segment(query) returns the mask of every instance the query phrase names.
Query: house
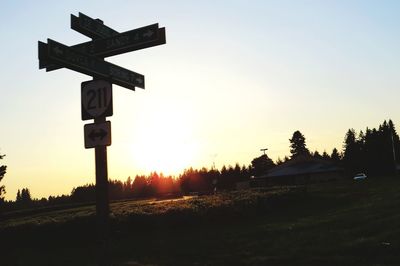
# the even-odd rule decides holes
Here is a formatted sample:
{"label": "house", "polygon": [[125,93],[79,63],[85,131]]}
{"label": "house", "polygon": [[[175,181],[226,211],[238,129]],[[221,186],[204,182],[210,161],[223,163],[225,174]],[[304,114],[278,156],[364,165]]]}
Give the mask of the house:
{"label": "house", "polygon": [[313,183],[323,182],[345,178],[344,169],[335,162],[331,160],[315,158],[309,155],[302,155],[289,160],[273,168],[265,174],[253,179],[253,185],[256,186],[281,185],[293,185]]}

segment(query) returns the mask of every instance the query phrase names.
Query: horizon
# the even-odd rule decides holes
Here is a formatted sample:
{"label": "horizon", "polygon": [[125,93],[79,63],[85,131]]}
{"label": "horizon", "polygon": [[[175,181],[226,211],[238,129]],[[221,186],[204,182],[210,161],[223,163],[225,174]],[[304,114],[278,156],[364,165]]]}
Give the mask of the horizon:
{"label": "horizon", "polygon": [[[70,15],[81,12],[91,17],[103,20],[104,24],[121,32],[155,23],[166,28],[167,44],[107,58],[108,61],[144,75],[146,79],[146,89],[133,92],[119,86],[113,85],[114,115],[106,119],[112,123],[112,145],[108,147],[109,179],[125,181],[128,176],[146,175],[154,171],[176,176],[188,168],[215,167],[220,170],[223,165],[249,165],[252,159],[261,156],[261,148],[268,148],[267,155],[275,161],[289,155],[289,141],[294,131],[299,130],[305,137],[308,150],[329,153],[336,147],[341,153],[345,134],[351,127],[357,131],[378,127],[384,120],[391,119],[396,127],[400,121],[400,113],[396,107],[400,84],[399,18],[396,11],[400,9],[400,3],[389,1],[375,3],[356,1],[329,1],[322,3],[307,1],[256,1],[249,4],[244,1],[188,3],[181,1],[166,3],[151,1],[144,3],[128,3],[120,1],[105,3],[71,1],[59,3],[49,1],[40,3],[10,2],[0,4],[5,15],[0,20],[0,31],[5,41],[1,51],[3,80],[0,102],[3,126],[0,132],[0,154],[6,154],[0,165],[7,165],[7,172],[2,182],[6,187],[5,200],[14,200],[18,189],[29,188],[33,198],[39,198],[70,193],[73,187],[94,182],[94,150],[85,150],[83,143],[83,125],[88,123],[80,118],[80,84],[92,78],[66,69],[46,73],[38,68],[37,41],[45,41],[50,38],[70,46],[90,39],[70,28]],[[143,10],[133,15],[131,10]]]}

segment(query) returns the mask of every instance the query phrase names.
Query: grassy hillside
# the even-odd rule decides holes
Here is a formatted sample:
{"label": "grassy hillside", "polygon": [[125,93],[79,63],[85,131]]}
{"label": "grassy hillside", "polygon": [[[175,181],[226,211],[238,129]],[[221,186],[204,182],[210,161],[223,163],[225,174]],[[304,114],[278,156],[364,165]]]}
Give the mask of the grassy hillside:
{"label": "grassy hillside", "polygon": [[[357,181],[351,180],[311,185],[307,187],[288,187],[225,193],[177,201],[133,201],[117,202],[112,204],[110,252],[114,265],[400,265],[400,212],[400,178],[388,177]],[[0,222],[2,265],[95,265],[95,231],[94,206],[84,206],[73,209],[34,213],[30,212],[27,216],[20,215],[15,217],[9,216]]]}

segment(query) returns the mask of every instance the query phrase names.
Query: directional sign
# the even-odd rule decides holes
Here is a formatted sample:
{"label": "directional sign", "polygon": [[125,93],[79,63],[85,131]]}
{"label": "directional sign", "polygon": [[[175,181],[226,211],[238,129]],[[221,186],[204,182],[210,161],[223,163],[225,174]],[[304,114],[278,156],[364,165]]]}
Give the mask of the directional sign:
{"label": "directional sign", "polygon": [[79,13],[79,17],[77,17],[71,14],[71,28],[87,36],[88,37],[93,39],[104,38],[112,36],[119,34],[118,32],[111,28],[105,25],[99,20],[93,19],[86,15],[82,13]]}
{"label": "directional sign", "polygon": [[[119,34],[118,32],[111,28],[103,24],[101,20],[97,19],[93,19],[83,13],[79,13],[79,18],[71,14],[71,28],[85,35],[90,38],[95,39],[110,37]],[[46,71],[51,71],[56,70],[62,68],[62,67],[56,65],[49,62],[40,61],[39,69],[46,68]],[[78,50],[91,54],[89,50],[85,50],[85,47],[81,47],[80,49],[78,45]],[[71,46],[71,48],[76,49],[76,46]]]}
{"label": "directional sign", "polygon": [[91,41],[74,46],[74,49],[84,52],[93,54],[97,56],[101,56],[105,57],[112,56],[136,50],[140,49],[145,44],[157,41],[159,41],[159,29],[158,24],[154,24],[147,26],[128,31],[114,36],[109,37]]}
{"label": "directional sign", "polygon": [[133,90],[137,87],[145,89],[144,76],[108,62],[104,61],[97,57],[88,55],[77,51],[67,46],[52,40],[48,38],[48,44],[39,42],[39,59],[45,61],[43,62],[53,61],[60,65],[79,72],[101,79],[109,80],[111,82],[120,86],[128,88]]}
{"label": "directional sign", "polygon": [[96,123],[88,124],[84,125],[84,139],[85,147],[86,149],[101,146],[110,146],[111,144],[111,125],[110,121],[106,121],[105,123]]}
{"label": "directional sign", "polygon": [[[166,42],[165,28],[158,28],[158,24],[153,24],[148,26],[136,29],[115,35],[87,42],[72,46],[70,48],[86,54],[93,55],[99,57],[107,57],[151,47],[167,43]],[[45,70],[50,71],[59,69],[60,67],[49,62],[44,62],[40,64],[39,68],[48,68]]]}
{"label": "directional sign", "polygon": [[81,85],[81,90],[82,120],[94,119],[101,116],[105,117],[112,116],[113,112],[112,97],[112,85],[110,82],[103,80],[94,80],[90,81],[84,82]]}

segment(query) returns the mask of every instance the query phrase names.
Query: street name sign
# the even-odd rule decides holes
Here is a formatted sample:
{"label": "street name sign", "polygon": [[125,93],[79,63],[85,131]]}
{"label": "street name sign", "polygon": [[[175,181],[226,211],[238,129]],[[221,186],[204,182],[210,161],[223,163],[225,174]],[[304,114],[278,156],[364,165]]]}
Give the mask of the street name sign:
{"label": "street name sign", "polygon": [[79,17],[74,16],[76,15],[71,14],[71,29],[75,30],[88,37],[94,39],[104,38],[112,36],[119,34],[117,31],[103,24],[102,20],[96,19],[91,18],[83,13],[79,13]]}
{"label": "street name sign", "polygon": [[[134,51],[151,47],[164,44],[166,43],[165,28],[159,28],[157,23],[125,32],[123,33],[119,33],[113,29],[103,24],[100,20],[91,18],[79,12],[79,18],[71,14],[71,28],[93,39],[94,40],[69,47],[87,54],[103,58],[116,55],[123,53]],[[63,68],[51,62],[42,60],[39,65],[39,69],[46,68],[46,71],[51,71]]]}
{"label": "street name sign", "polygon": [[86,149],[93,148],[101,146],[110,146],[111,144],[111,125],[110,121],[107,121],[103,123],[93,123],[84,125],[84,144]]}
{"label": "street name sign", "polygon": [[160,41],[159,38],[160,32],[157,24],[153,24],[143,27],[139,28],[105,38],[97,39],[74,46],[73,48],[82,52],[105,57],[112,56],[141,49],[149,46],[145,44],[149,43],[153,46],[158,45]]}
{"label": "street name sign", "polygon": [[[109,37],[116,35],[118,32],[111,28],[107,26],[100,20],[91,18],[83,13],[79,13],[79,18],[71,14],[71,29],[81,33],[88,37],[93,39],[97,39]],[[46,68],[46,71],[51,71],[63,68],[57,65],[47,62],[43,62],[38,68]],[[71,46],[74,50],[77,46]],[[84,52],[86,51],[81,48],[79,49]],[[85,52],[90,52],[89,50]]]}
{"label": "street name sign", "polygon": [[145,89],[144,76],[142,75],[105,61],[100,58],[76,51],[65,45],[50,39],[48,39],[48,44],[39,42],[39,59],[46,61],[50,60],[70,69],[92,76],[96,78],[108,80],[113,83],[129,89],[135,90],[135,87],[137,87]]}
{"label": "street name sign", "polygon": [[81,85],[81,108],[82,120],[86,120],[93,119],[103,116],[104,117],[112,116],[113,112],[112,97],[112,85],[110,82],[103,80],[93,80],[91,81],[83,82]]}
{"label": "street name sign", "polygon": [[[166,42],[165,35],[165,28],[161,28],[157,30],[156,34],[150,30],[144,32],[140,35],[135,35],[135,33],[129,32],[107,38],[105,38],[87,42],[72,46],[70,48],[83,53],[99,57],[107,57],[151,47],[167,43]],[[47,68],[46,71],[51,71],[56,70],[62,68],[62,67],[50,64],[46,62],[38,67],[40,68]],[[157,39],[149,39],[149,36],[161,36]],[[140,38],[136,39],[136,36],[147,36]]]}

